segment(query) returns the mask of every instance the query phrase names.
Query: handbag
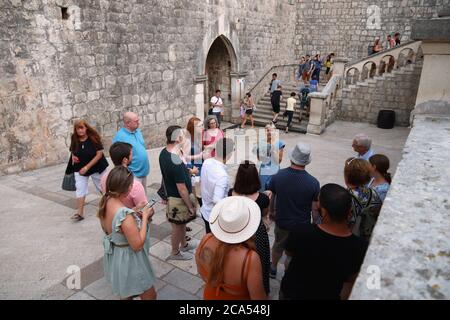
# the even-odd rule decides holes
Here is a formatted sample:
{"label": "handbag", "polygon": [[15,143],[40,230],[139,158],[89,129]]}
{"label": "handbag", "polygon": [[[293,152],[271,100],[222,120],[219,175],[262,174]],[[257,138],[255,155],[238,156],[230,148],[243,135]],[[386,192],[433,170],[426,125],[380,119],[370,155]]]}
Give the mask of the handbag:
{"label": "handbag", "polygon": [[65,174],[63,180],[62,185],[62,189],[66,191],[76,191],[76,185],[74,172],[69,174]]}
{"label": "handbag", "polygon": [[72,159],[71,154],[66,168],[64,177],[62,183],[62,189],[66,191],[76,191],[76,184],[75,177],[73,169]]}
{"label": "handbag", "polygon": [[157,192],[158,196],[159,195],[161,199],[167,201],[167,194],[164,182],[164,180],[161,181],[161,186]]}
{"label": "handbag", "polygon": [[[185,224],[195,219],[197,214],[191,214],[188,208],[184,202],[182,198],[168,197],[168,202],[166,208],[166,216],[169,222],[176,224]],[[191,201],[194,205],[195,208],[197,208],[198,204],[196,197],[191,193],[189,196]]]}

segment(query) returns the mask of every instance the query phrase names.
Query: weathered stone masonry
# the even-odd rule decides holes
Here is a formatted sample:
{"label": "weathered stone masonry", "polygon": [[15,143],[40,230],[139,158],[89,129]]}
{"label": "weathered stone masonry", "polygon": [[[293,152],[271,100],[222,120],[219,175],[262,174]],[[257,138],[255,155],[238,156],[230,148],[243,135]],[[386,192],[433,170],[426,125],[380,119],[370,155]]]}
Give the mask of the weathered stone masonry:
{"label": "weathered stone masonry", "polygon": [[[222,36],[227,40],[231,69],[231,89],[236,91],[235,80],[244,77],[247,89],[257,82],[272,66],[290,63],[305,50],[316,50],[322,53],[334,51],[340,56],[363,56],[367,50],[354,50],[365,41],[373,41],[371,32],[363,39],[366,2],[333,0],[308,2],[267,0],[21,0],[2,0],[0,4],[0,174],[11,173],[66,161],[73,118],[84,117],[101,132],[107,148],[120,123],[120,114],[125,110],[133,110],[141,116],[141,125],[149,147],[161,146],[164,142],[164,132],[169,123],[184,125],[189,117],[202,111],[202,103],[207,101],[205,83],[205,66],[209,49],[216,38]],[[400,9],[396,1],[373,1],[381,7],[386,4],[389,20],[382,20],[382,30],[398,30],[408,37],[407,23],[412,16],[429,16],[449,1],[421,1],[407,0],[405,9]],[[348,42],[343,40],[348,31],[361,36]],[[352,14],[342,14],[346,9],[355,10]]]}
{"label": "weathered stone masonry", "polygon": [[347,0],[316,0],[314,1],[298,1],[297,9],[298,15],[296,26],[296,54],[297,58],[308,53],[313,54],[318,53],[325,55],[333,51],[339,56],[352,60],[361,58],[367,55],[369,45],[374,43],[376,37],[380,37],[384,48],[386,48],[386,34],[400,32],[402,41],[410,40],[411,28],[414,19],[421,18],[427,19],[434,16],[449,4],[449,0],[371,0],[367,1]]}
{"label": "weathered stone masonry", "polygon": [[[117,1],[95,0],[47,0],[19,1],[9,0],[0,2],[0,56],[1,60],[0,93],[0,172],[5,173],[20,171],[61,162],[67,159],[72,119],[79,117],[85,118],[101,132],[107,147],[120,124],[119,115],[125,110],[135,110],[142,118],[141,125],[149,148],[164,144],[164,131],[169,124],[185,125],[187,119],[196,113],[194,78],[206,70],[199,70],[199,53],[205,43],[208,48],[217,37],[224,33],[229,37],[238,58],[238,71],[248,71],[247,80],[250,84],[263,74],[269,66],[290,61],[293,49],[294,30],[284,27],[295,23],[295,13],[286,1],[179,1],[126,0]],[[61,7],[67,8],[69,19],[63,21]],[[206,61],[207,51],[202,53]]]}

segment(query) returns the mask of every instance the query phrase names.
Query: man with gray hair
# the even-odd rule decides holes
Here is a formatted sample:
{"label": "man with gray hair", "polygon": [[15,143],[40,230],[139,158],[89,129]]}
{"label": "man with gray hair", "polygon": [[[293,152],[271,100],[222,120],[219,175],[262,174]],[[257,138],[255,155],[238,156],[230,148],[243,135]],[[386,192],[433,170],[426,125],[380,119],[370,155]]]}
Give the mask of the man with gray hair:
{"label": "man with gray hair", "polygon": [[271,178],[268,188],[276,197],[276,203],[275,228],[274,232],[275,236],[275,241],[272,248],[272,258],[270,274],[270,278],[275,278],[277,273],[277,265],[285,249],[285,245],[290,232],[294,231],[299,225],[306,224],[310,224],[317,216],[318,203],[317,202],[320,189],[320,185],[317,179],[308,173],[305,168],[311,161],[311,149],[309,145],[299,142],[291,153],[290,158],[291,166],[281,170]]}
{"label": "man with gray hair", "polygon": [[113,139],[112,143],[119,142],[125,142],[132,145],[132,153],[133,155],[132,160],[128,167],[134,175],[142,184],[146,193],[147,187],[147,175],[149,174],[150,166],[146,145],[141,131],[139,128],[139,118],[134,112],[125,112],[123,115],[123,122],[124,126],[117,133]]}
{"label": "man with gray hair", "polygon": [[353,139],[352,148],[353,146],[354,151],[358,153],[357,159],[358,158],[360,158],[365,160],[368,161],[370,157],[374,154],[374,152],[371,148],[371,139],[365,134],[360,133],[362,134],[357,134]]}

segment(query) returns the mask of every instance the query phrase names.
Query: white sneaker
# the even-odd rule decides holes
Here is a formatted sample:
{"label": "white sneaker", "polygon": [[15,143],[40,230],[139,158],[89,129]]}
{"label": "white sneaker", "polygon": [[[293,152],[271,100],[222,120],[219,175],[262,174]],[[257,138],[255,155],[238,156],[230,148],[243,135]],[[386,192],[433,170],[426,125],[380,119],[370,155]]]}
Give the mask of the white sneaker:
{"label": "white sneaker", "polygon": [[188,242],[186,246],[182,248],[180,248],[180,251],[185,252],[192,251],[196,249],[198,245],[198,241],[195,241],[195,239],[193,239],[189,242]]}
{"label": "white sneaker", "polygon": [[189,260],[193,259],[193,256],[189,253],[185,253],[183,254],[180,250],[176,255],[172,254],[165,260]]}

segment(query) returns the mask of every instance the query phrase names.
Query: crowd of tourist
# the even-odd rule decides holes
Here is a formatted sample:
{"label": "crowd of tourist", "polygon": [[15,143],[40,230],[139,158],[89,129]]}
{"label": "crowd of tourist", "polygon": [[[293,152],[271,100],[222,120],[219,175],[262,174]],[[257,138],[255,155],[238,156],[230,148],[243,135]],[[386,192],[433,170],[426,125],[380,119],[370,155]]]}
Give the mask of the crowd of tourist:
{"label": "crowd of tourist", "polygon": [[[401,44],[400,35],[401,34],[397,32],[393,34],[395,35],[388,34],[386,38],[386,43],[385,48],[387,49],[391,49]],[[376,38],[374,44],[369,46],[368,53],[368,55],[370,55],[378,53],[382,51],[383,51],[383,47],[382,42],[380,38]]]}
{"label": "crowd of tourist", "polygon": [[[190,260],[195,258],[199,273],[205,282],[204,299],[266,299],[271,291],[269,279],[278,277],[281,257],[285,254],[284,275],[281,280],[280,299],[347,299],[361,265],[382,205],[390,185],[389,160],[385,155],[374,153],[369,136],[360,133],[354,137],[352,146],[357,155],[346,160],[343,167],[346,188],[335,184],[320,186],[320,182],[305,169],[312,161],[311,146],[299,141],[287,155],[290,165],[284,169],[280,167],[285,151],[286,144],[277,138],[278,132],[273,123],[266,125],[264,139],[260,139],[253,149],[257,163],[246,160],[240,164],[232,187],[226,167],[235,149],[233,139],[227,138],[219,127],[218,117],[213,114],[202,121],[194,116],[189,120],[185,130],[179,126],[169,126],[166,131],[166,147],[160,152],[159,161],[165,195],[166,217],[172,227],[170,260]],[[126,300],[138,296],[142,299],[156,299],[155,278],[149,258],[150,236],[149,227],[154,211],[152,207],[156,201],[149,201],[146,194],[148,173],[150,165],[143,136],[139,126],[139,117],[130,111],[123,114],[123,126],[117,133],[109,150],[114,168],[108,172],[100,135],[84,120],[75,121],[72,137],[70,163],[76,179],[77,212],[72,218],[81,222],[89,176],[102,194],[98,214],[103,235],[105,278],[112,283],[113,292]],[[205,235],[198,245],[187,236],[187,224],[196,218],[197,214],[204,220]],[[268,233],[274,224],[275,240],[271,248]],[[280,86],[275,77],[273,87],[275,93]]]}

